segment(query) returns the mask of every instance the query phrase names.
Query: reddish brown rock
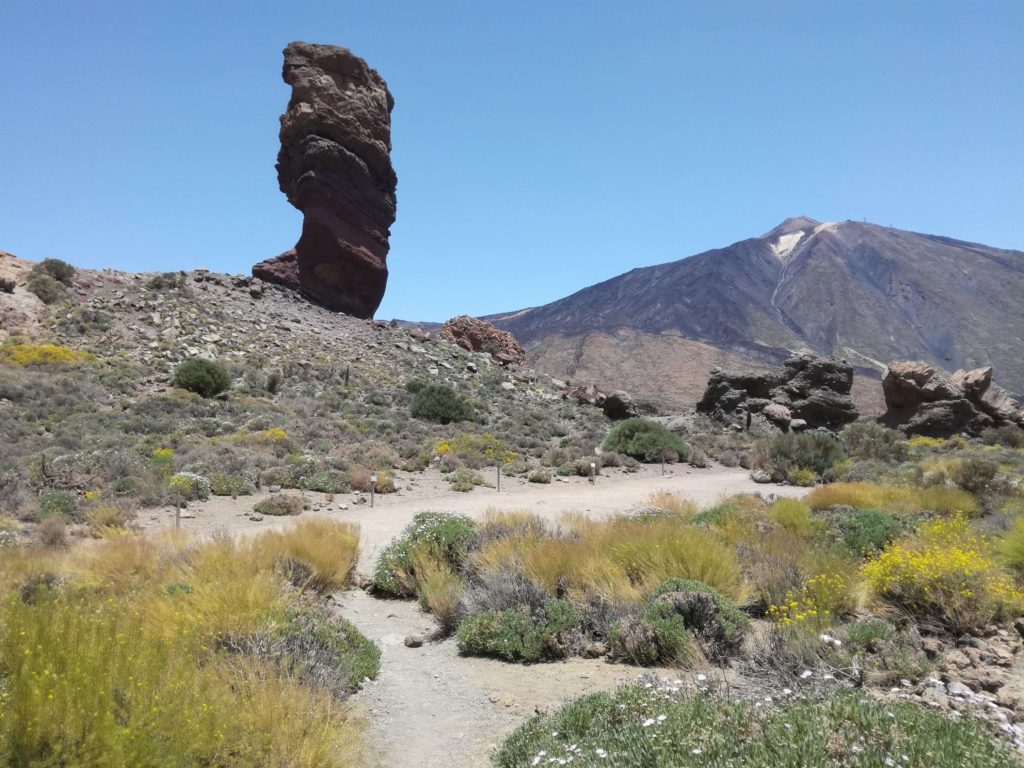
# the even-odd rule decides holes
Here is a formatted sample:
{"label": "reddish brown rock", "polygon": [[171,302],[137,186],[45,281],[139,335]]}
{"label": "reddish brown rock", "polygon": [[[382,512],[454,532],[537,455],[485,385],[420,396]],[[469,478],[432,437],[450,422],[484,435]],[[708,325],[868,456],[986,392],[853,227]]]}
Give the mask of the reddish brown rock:
{"label": "reddish brown rock", "polygon": [[606,398],[604,394],[599,391],[594,384],[583,386],[578,386],[563,393],[563,399],[574,399],[581,404],[588,404],[598,407],[602,407]]}
{"label": "reddish brown rock", "polygon": [[526,361],[526,355],[522,347],[510,332],[499,330],[489,322],[463,315],[448,320],[441,329],[440,337],[469,351],[487,352],[497,361],[505,365],[523,365]]}
{"label": "reddish brown rock", "polygon": [[947,437],[964,432],[976,436],[986,428],[1011,423],[1024,424],[1024,413],[1018,403],[992,381],[993,370],[991,366],[970,370],[958,370],[947,378],[930,365],[916,361],[891,362],[881,384],[888,409],[881,421],[888,426],[900,429],[909,435]]}
{"label": "reddish brown rock", "polygon": [[383,78],[362,60],[343,47],[294,42],[284,50],[283,78],[293,89],[286,112],[281,116],[280,147],[277,164],[279,186],[290,202],[304,214],[302,233],[296,247],[276,258],[255,265],[253,275],[300,290],[312,302],[358,317],[371,318],[386,291],[389,228],[395,220],[397,179],[390,160],[390,115],[394,102]]}

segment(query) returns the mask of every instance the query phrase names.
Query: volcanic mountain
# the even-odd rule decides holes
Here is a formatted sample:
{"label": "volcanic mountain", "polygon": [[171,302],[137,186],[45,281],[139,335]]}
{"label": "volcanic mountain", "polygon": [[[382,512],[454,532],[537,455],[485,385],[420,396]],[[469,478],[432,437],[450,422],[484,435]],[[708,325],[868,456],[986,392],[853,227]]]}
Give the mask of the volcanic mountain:
{"label": "volcanic mountain", "polygon": [[[1024,252],[999,249],[939,236],[915,233],[862,222],[824,223],[801,217],[788,219],[764,235],[662,265],[636,269],[549,304],[487,318],[499,327],[513,332],[524,345],[533,365],[546,372],[578,381],[592,381],[608,389],[622,388],[670,407],[697,401],[712,366],[774,365],[796,350],[845,356],[861,373],[877,378],[887,361],[921,359],[945,370],[993,365],[998,382],[1015,393],[1024,392]],[[872,411],[879,403],[880,387],[862,376],[854,395]]]}

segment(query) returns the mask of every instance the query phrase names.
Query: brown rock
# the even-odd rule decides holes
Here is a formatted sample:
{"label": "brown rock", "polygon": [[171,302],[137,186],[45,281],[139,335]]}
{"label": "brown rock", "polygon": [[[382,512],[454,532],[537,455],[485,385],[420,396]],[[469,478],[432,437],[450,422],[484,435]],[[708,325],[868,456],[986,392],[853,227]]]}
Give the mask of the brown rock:
{"label": "brown rock", "polygon": [[289,44],[284,52],[283,78],[292,88],[291,100],[281,119],[281,146],[277,163],[279,186],[290,202],[304,214],[302,233],[294,249],[252,268],[254,276],[301,290],[308,299],[329,308],[362,318],[371,317],[379,305],[386,287],[389,228],[395,220],[397,179],[390,161],[390,115],[394,102],[383,78],[346,48],[297,42]]}
{"label": "brown rock", "polygon": [[521,365],[526,363],[525,351],[510,332],[499,330],[489,322],[464,315],[449,319],[441,329],[440,337],[469,351],[489,353],[493,359],[505,365]]}
{"label": "brown rock", "polygon": [[581,404],[587,404],[599,407],[603,405],[606,396],[593,385],[586,386],[578,386],[563,393],[563,399],[575,399]]}

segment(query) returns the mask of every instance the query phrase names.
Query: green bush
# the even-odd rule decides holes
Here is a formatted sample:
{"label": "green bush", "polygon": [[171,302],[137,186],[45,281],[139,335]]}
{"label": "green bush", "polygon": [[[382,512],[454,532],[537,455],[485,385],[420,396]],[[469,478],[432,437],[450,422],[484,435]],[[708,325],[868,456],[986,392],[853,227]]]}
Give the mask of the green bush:
{"label": "green bush", "polygon": [[346,474],[337,471],[324,468],[320,468],[300,478],[297,484],[300,489],[330,494],[346,493],[351,490],[351,484]]}
{"label": "green bush", "polygon": [[970,493],[977,495],[983,494],[989,487],[999,470],[999,463],[987,457],[977,456],[970,456],[957,461],[950,462],[948,470],[949,478],[960,488]]}
{"label": "green bush", "polygon": [[61,490],[50,490],[40,492],[39,499],[39,508],[36,520],[42,520],[53,517],[68,521],[72,521],[77,505],[77,501],[71,493]]}
{"label": "green bush", "polygon": [[848,507],[835,507],[828,515],[833,537],[851,552],[865,558],[877,555],[890,543],[909,531],[912,526],[900,516],[873,509],[852,509]]}
{"label": "green bush", "polygon": [[567,704],[551,715],[537,715],[509,735],[492,758],[496,768],[518,768],[535,764],[536,757],[559,764],[570,762],[576,768],[669,768],[707,768],[711,766],[735,766],[739,768],[846,768],[895,765],[910,768],[1006,768],[1020,762],[997,738],[996,725],[973,717],[954,719],[911,702],[877,702],[852,693],[836,694],[822,701],[813,698],[768,707],[752,700],[729,700],[711,696],[686,696],[661,687],[624,686],[613,693],[590,694]]}
{"label": "green bush", "polygon": [[898,463],[907,459],[909,447],[902,433],[887,428],[875,422],[861,421],[847,425],[839,434],[839,439],[847,456],[859,460]]}
{"label": "green bush", "polygon": [[468,469],[460,467],[449,474],[448,479],[451,485],[451,489],[457,492],[467,492],[472,491],[474,487],[484,484],[484,480],[481,475]]}
{"label": "green bush", "polygon": [[530,473],[527,480],[531,483],[540,484],[550,484],[552,481],[551,473],[547,470],[543,469],[537,469]]}
{"label": "green bush", "polygon": [[147,290],[158,291],[180,290],[186,285],[186,277],[184,272],[164,272],[156,275],[148,280],[144,285]]}
{"label": "green bush", "polygon": [[813,487],[817,482],[817,476],[813,470],[799,466],[790,468],[787,473],[787,482],[793,485],[801,487]]}
{"label": "green bush", "polygon": [[608,637],[611,657],[641,666],[664,665],[685,665],[693,658],[694,637],[686,628],[682,618],[674,615],[664,616],[661,611],[648,609],[640,615],[628,617],[617,622],[609,628]]}
{"label": "green bush", "polygon": [[526,605],[504,611],[488,611],[472,615],[462,621],[457,632],[457,639],[460,652],[467,655],[490,656],[512,661],[531,662],[567,656],[567,649],[562,634],[578,625],[580,618],[571,603],[558,599],[548,599],[541,611],[531,612]]}
{"label": "green bush", "polygon": [[471,419],[473,414],[471,406],[450,387],[442,385],[428,385],[415,393],[410,408],[411,415],[416,418],[443,424]]}
{"label": "green bush", "polygon": [[37,296],[43,303],[48,305],[53,304],[63,299],[67,296],[67,291],[64,285],[48,274],[31,274],[26,281],[26,289]]}
{"label": "green bush", "polygon": [[45,275],[65,285],[70,285],[75,274],[76,270],[73,266],[61,260],[49,258],[35,264],[29,274],[29,278]]}
{"label": "green bush", "polygon": [[1000,445],[1012,448],[1019,448],[1024,446],[1024,430],[1014,424],[1007,424],[997,428],[988,428],[983,431],[981,435],[982,441],[988,445]]}
{"label": "green bush", "polygon": [[667,429],[664,425],[644,418],[632,418],[620,422],[613,426],[602,445],[604,451],[621,453],[642,461],[660,461],[664,452],[672,451],[678,456],[686,454],[688,448],[681,438]]}
{"label": "green bush", "polygon": [[706,657],[713,661],[720,662],[737,655],[750,628],[749,620],[736,603],[702,581],[672,578],[660,585],[652,594],[649,601],[651,608],[662,618],[667,619],[676,616],[682,619],[684,627],[693,633]]}
{"label": "green bush", "polygon": [[241,475],[237,474],[216,473],[210,476],[210,486],[212,495],[219,496],[241,496],[250,495],[255,492],[255,486],[249,479]]}
{"label": "green bush", "polygon": [[413,560],[414,552],[418,544],[430,544],[433,552],[444,559],[448,566],[454,571],[459,571],[476,535],[476,523],[467,516],[436,512],[420,512],[399,536],[383,548],[378,558],[374,573],[374,583],[377,589],[396,596],[413,596],[407,576],[414,575]]}
{"label": "green bush", "polygon": [[178,365],[173,374],[173,382],[175,386],[194,392],[205,398],[213,397],[228,389],[231,384],[231,377],[223,367],[214,362],[201,358],[191,358]]}
{"label": "green bush", "polygon": [[781,434],[759,443],[754,458],[754,465],[769,472],[775,481],[787,480],[790,470],[797,468],[809,469],[817,476],[823,476],[829,468],[844,456],[843,444],[830,434],[821,432],[807,432]]}

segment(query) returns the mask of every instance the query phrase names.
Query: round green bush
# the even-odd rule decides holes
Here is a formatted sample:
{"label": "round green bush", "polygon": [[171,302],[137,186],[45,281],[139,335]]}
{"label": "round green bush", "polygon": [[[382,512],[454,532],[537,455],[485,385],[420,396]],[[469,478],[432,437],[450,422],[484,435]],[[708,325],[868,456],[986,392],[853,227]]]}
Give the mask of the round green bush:
{"label": "round green bush", "polygon": [[562,658],[568,654],[565,643],[561,641],[561,634],[579,625],[579,616],[572,604],[561,599],[548,599],[541,611],[531,612],[527,605],[504,611],[488,611],[472,615],[462,621],[456,633],[460,652],[467,655],[490,656],[512,661],[534,662],[544,659]]}
{"label": "round green bush", "polygon": [[472,407],[450,387],[442,385],[429,385],[417,391],[413,398],[410,408],[411,415],[416,418],[443,424],[471,419],[472,415]]}
{"label": "round green bush", "polygon": [[678,455],[685,455],[687,447],[680,437],[670,431],[662,424],[643,418],[632,418],[618,423],[611,429],[602,446],[604,451],[621,453],[642,461],[660,461],[664,452],[672,451]]}
{"label": "round green bush", "polygon": [[466,516],[439,512],[422,512],[417,514],[401,534],[382,549],[374,571],[374,586],[383,592],[402,597],[413,596],[403,575],[413,574],[413,554],[417,544],[429,543],[455,572],[459,570],[476,536],[476,523]]}
{"label": "round green bush", "polygon": [[63,284],[70,284],[77,270],[71,265],[59,259],[47,258],[35,265],[30,272],[30,276],[46,275]]}
{"label": "round green bush", "polygon": [[201,358],[192,358],[179,364],[174,372],[173,379],[174,386],[194,392],[205,398],[213,397],[228,389],[231,384],[231,377],[223,367],[214,362]]}

